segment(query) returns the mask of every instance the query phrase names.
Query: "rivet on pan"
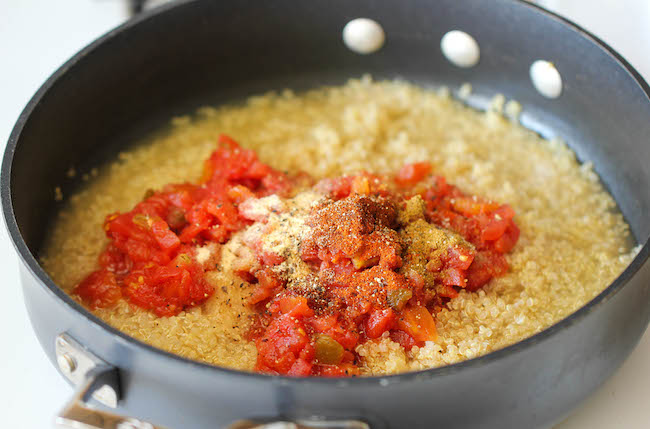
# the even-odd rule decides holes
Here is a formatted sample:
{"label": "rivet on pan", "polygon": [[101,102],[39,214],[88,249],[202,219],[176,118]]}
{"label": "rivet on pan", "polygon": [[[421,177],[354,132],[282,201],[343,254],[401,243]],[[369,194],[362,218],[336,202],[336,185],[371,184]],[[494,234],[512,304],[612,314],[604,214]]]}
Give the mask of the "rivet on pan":
{"label": "rivet on pan", "polygon": [[542,95],[548,98],[555,98],[559,97],[562,91],[562,79],[560,73],[552,62],[541,60],[537,60],[530,66],[530,78],[537,91]]}
{"label": "rivet on pan", "polygon": [[442,38],[440,43],[443,54],[450,62],[459,67],[468,68],[474,66],[479,62],[480,56],[480,49],[478,44],[474,38],[465,32],[457,30],[453,30],[446,33]]}
{"label": "rivet on pan", "polygon": [[66,374],[71,374],[77,368],[77,364],[75,359],[71,356],[67,354],[62,354],[57,357],[57,363],[61,371]]}
{"label": "rivet on pan", "polygon": [[57,337],[56,341],[56,345],[59,347],[65,347],[67,344],[65,340],[61,337]]}
{"label": "rivet on pan", "polygon": [[348,22],[344,27],[342,35],[345,45],[351,50],[360,54],[369,54],[377,51],[382,48],[385,40],[385,34],[383,29],[379,23],[371,19],[365,18],[358,18]]}

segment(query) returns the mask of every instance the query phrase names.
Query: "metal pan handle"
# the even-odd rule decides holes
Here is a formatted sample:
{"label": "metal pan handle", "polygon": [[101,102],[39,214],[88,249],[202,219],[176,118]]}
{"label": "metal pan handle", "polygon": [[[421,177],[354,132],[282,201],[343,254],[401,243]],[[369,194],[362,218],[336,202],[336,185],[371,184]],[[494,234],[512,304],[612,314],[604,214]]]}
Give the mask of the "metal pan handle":
{"label": "metal pan handle", "polygon": [[120,397],[120,386],[117,368],[107,363],[85,348],[66,333],[57,336],[55,344],[57,363],[63,375],[77,387],[70,400],[56,417],[55,421],[56,427],[68,429],[163,429],[163,427],[133,418],[122,416],[90,406],[88,402],[92,397],[107,407],[115,408]]}
{"label": "metal pan handle", "polygon": [[[93,407],[87,403],[92,397],[109,408],[116,408],[121,395],[118,370],[88,350],[66,333],[57,336],[55,347],[58,366],[62,373],[76,388],[74,395],[55,418],[55,424],[62,429],[165,429],[141,420],[116,414]],[[369,429],[368,423],[357,420],[333,420],[314,418],[305,420],[289,421],[275,419],[253,420],[240,420],[229,425],[227,429]]]}

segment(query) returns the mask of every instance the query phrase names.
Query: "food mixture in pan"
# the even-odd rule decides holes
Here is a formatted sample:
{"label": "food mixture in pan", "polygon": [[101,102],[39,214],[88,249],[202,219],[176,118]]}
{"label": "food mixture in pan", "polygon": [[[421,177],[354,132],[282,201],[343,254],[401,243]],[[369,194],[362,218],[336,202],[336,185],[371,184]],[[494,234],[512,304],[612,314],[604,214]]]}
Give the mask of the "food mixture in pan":
{"label": "food mixture in pan", "polygon": [[375,82],[365,77],[341,87],[331,87],[296,95],[288,91],[251,98],[243,105],[200,109],[194,117],[175,118],[170,129],[125,153],[91,179],[81,191],[69,198],[55,223],[42,262],[58,284],[105,321],[135,338],[182,356],[222,366],[274,374],[330,376],[376,375],[429,368],[471,358],[522,340],[570,314],[605,288],[632,259],[628,227],[588,163],[580,165],[561,142],[544,140],[502,115],[503,103],[498,97],[488,112],[475,112],[441,91],[426,90],[403,82]]}

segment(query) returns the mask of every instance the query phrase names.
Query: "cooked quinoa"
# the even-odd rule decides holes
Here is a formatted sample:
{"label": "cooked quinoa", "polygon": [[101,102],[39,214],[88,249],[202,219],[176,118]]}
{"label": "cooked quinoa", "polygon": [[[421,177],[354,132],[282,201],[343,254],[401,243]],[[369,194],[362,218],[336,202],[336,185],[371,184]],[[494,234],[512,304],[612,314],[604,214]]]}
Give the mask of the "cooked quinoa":
{"label": "cooked quinoa", "polygon": [[[387,337],[357,346],[364,375],[401,372],[438,366],[472,358],[520,341],[571,314],[605,288],[630,262],[635,252],[630,247],[629,231],[611,196],[603,189],[589,163],[578,164],[573,153],[560,141],[547,141],[506,118],[500,109],[502,99],[488,112],[478,112],[451,98],[447,91],[426,90],[404,82],[375,82],[366,77],[339,87],[329,87],[297,95],[290,91],[253,97],[241,105],[199,109],[195,116],[172,119],[171,129],[119,155],[117,160],[91,176],[82,190],[69,198],[54,224],[41,262],[56,283],[68,292],[97,266],[97,258],[107,242],[102,225],[107,213],[130,210],[150,188],[157,189],[171,182],[197,181],[204,161],[215,148],[216,137],[224,132],[258,153],[261,161],[291,173],[306,171],[318,179],[363,171],[392,173],[408,162],[430,161],[438,173],[466,192],[509,204],[517,213],[515,220],[522,231],[518,244],[507,257],[511,267],[509,274],[493,280],[477,293],[461,291],[436,318],[439,341],[407,352]],[[256,359],[255,344],[244,339],[251,311],[245,304],[252,288],[229,270],[237,260],[237,234],[222,250],[221,269],[206,274],[216,293],[205,303],[173,317],[161,318],[121,300],[115,307],[92,311],[112,326],[144,342],[185,357],[232,368],[252,370]],[[510,103],[506,109],[509,117],[516,106]]]}

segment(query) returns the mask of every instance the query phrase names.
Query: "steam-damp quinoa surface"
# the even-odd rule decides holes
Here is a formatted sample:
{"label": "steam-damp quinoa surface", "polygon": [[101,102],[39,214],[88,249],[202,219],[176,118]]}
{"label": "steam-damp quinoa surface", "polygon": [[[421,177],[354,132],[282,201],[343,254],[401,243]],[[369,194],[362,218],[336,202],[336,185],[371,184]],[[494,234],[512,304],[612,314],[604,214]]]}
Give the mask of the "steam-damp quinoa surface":
{"label": "steam-damp quinoa surface", "polygon": [[[299,94],[287,90],[249,98],[244,104],[200,109],[195,115],[173,119],[171,128],[123,153],[88,180],[81,191],[64,199],[64,207],[53,223],[41,262],[56,283],[68,293],[98,266],[97,258],[108,242],[103,226],[107,213],[130,211],[148,189],[159,189],[169,183],[196,182],[201,176],[204,161],[214,149],[219,134],[232,135],[244,148],[256,150],[261,161],[276,169],[292,173],[306,171],[318,179],[362,172],[385,173],[397,171],[406,163],[429,161],[435,174],[444,176],[464,192],[508,204],[517,213],[514,220],[522,232],[513,250],[506,257],[511,268],[504,276],[494,278],[478,292],[463,291],[435,316],[438,339],[407,351],[387,335],[356,346],[361,375],[375,375],[424,369],[470,359],[514,343],[549,327],[587,303],[616,278],[638,251],[630,248],[630,232],[612,197],[603,188],[589,163],[578,164],[573,153],[560,141],[547,141],[505,117],[500,97],[487,112],[477,112],[450,97],[448,90],[428,90],[400,81],[373,82],[368,76],[337,87],[328,87]],[[253,287],[231,271],[239,259],[236,233],[232,243],[222,247],[219,263],[205,275],[215,292],[202,304],[170,317],[161,317],[121,300],[114,306],[92,310],[100,318],[125,333],[154,346],[191,359],[242,370],[254,370],[257,352],[254,342],[248,340],[252,310],[247,304]],[[201,257],[207,262],[210,249]]]}

